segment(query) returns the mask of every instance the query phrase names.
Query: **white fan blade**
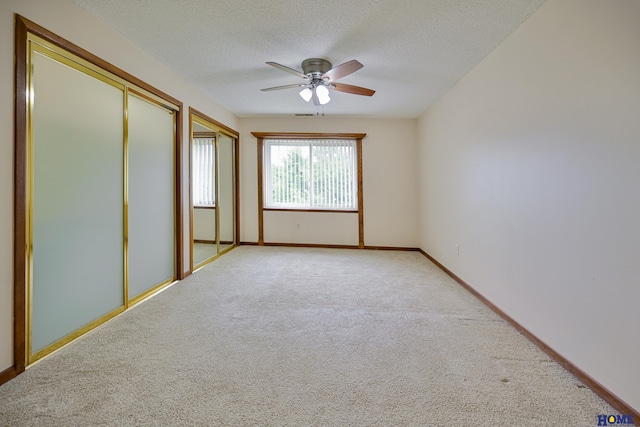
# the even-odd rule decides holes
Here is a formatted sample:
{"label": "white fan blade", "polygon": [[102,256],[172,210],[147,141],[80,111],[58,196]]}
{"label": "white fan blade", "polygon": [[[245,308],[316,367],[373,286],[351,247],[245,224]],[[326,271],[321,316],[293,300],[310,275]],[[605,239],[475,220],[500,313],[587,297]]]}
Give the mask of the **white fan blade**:
{"label": "white fan blade", "polygon": [[265,63],[283,71],[287,72],[304,79],[308,79],[308,77],[304,74],[296,70],[275,62],[267,62]]}

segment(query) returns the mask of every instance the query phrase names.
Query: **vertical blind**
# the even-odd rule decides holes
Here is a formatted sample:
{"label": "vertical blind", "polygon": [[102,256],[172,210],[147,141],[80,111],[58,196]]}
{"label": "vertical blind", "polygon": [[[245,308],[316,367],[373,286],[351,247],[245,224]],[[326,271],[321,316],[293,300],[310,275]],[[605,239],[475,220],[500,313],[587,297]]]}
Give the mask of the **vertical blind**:
{"label": "vertical blind", "polygon": [[192,177],[193,183],[192,187],[193,191],[193,206],[215,206],[215,138],[211,137],[205,138],[193,138],[192,153]]}
{"label": "vertical blind", "polygon": [[357,177],[356,168],[357,150],[355,140],[278,140],[274,139],[265,141],[264,165],[265,177],[265,208],[337,210],[357,210]]}

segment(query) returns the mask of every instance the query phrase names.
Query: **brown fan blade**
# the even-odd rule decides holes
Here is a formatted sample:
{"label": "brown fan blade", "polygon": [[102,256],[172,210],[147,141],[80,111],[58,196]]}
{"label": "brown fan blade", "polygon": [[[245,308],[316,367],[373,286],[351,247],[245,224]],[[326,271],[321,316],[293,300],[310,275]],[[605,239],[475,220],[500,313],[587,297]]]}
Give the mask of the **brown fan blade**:
{"label": "brown fan blade", "polygon": [[351,74],[363,67],[361,63],[356,60],[352,60],[334,67],[322,75],[322,79],[328,78],[330,81],[334,81]]}
{"label": "brown fan blade", "polygon": [[304,79],[308,79],[306,75],[296,70],[280,64],[273,62],[266,62],[266,64],[270,65],[276,68],[281,70],[292,74]]}
{"label": "brown fan blade", "polygon": [[260,90],[262,91],[271,91],[285,89],[303,87],[308,85],[306,83],[302,83],[300,84],[294,84],[281,86],[266,88]]}
{"label": "brown fan blade", "polygon": [[347,84],[335,83],[331,83],[330,87],[331,86],[334,90],[347,93],[366,96],[371,96],[376,92],[370,89],[352,85]]}

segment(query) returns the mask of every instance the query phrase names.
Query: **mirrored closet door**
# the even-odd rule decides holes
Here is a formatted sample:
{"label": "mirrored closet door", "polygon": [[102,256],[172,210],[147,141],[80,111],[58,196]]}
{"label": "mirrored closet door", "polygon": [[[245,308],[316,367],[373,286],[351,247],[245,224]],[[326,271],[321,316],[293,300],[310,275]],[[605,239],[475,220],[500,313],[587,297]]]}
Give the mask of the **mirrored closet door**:
{"label": "mirrored closet door", "polygon": [[219,211],[219,245],[221,252],[236,245],[236,227],[235,196],[236,192],[235,177],[235,145],[236,139],[226,134],[220,133],[217,140],[219,186],[218,187]]}
{"label": "mirrored closet door", "polygon": [[210,129],[194,121],[192,125],[191,153],[192,225],[192,266],[194,267],[216,256],[218,252],[217,237],[216,175],[216,145],[217,135],[214,129]]}
{"label": "mirrored closet door", "polygon": [[199,268],[236,245],[237,241],[236,182],[236,159],[238,134],[191,108],[191,139],[190,168],[191,178],[190,182],[191,192],[191,262],[192,270]]}

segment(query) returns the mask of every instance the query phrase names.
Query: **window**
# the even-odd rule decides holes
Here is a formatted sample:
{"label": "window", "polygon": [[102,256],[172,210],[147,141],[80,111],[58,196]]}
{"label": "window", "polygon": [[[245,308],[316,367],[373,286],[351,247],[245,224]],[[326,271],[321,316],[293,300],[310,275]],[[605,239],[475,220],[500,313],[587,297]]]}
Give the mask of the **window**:
{"label": "window", "polygon": [[211,207],[215,206],[215,137],[194,137],[192,149],[192,187],[193,205],[197,207]]}
{"label": "window", "polygon": [[334,210],[357,211],[358,207],[357,170],[357,151],[356,140],[332,139],[269,139],[264,141],[264,207],[268,209]]}

